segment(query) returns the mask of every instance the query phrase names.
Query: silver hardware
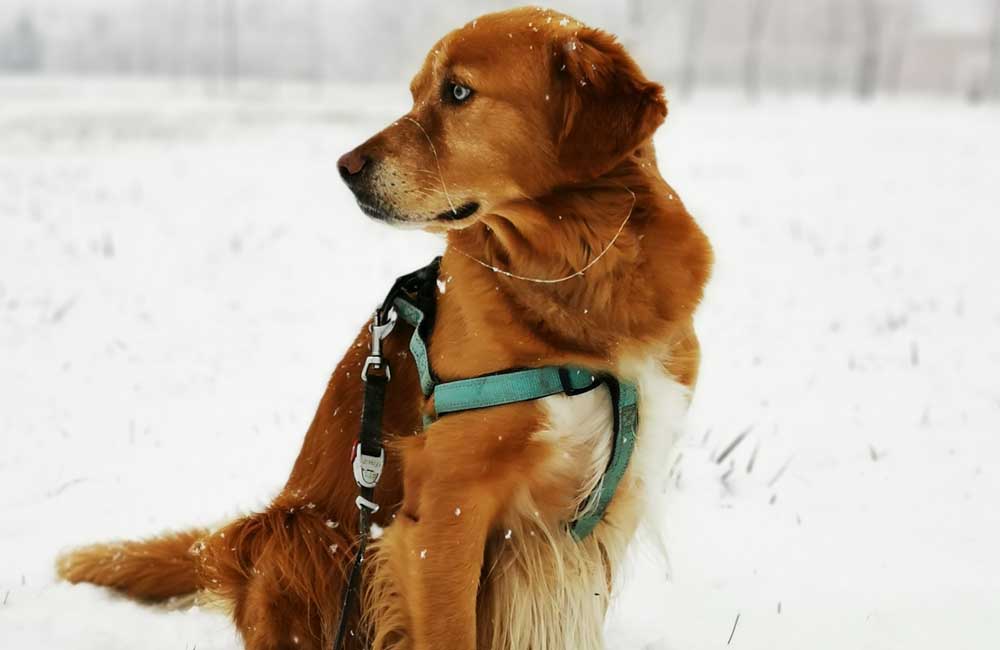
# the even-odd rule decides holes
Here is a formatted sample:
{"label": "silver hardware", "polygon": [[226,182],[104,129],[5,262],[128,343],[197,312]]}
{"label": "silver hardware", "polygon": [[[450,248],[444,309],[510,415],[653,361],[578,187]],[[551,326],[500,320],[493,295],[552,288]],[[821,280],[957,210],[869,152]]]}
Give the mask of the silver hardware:
{"label": "silver hardware", "polygon": [[367,509],[371,513],[376,513],[380,509],[379,505],[359,495],[356,499],[356,504],[359,509]]}
{"label": "silver hardware", "polygon": [[367,382],[369,369],[373,366],[384,368],[387,381],[391,380],[391,370],[387,362],[379,355],[368,356],[362,370],[361,377],[363,381]]}
{"label": "silver hardware", "polygon": [[387,321],[382,324],[378,324],[379,312],[376,312],[369,329],[372,335],[371,346],[371,356],[381,356],[381,341],[387,337],[395,327],[397,316],[395,309],[390,309]]}
{"label": "silver hardware", "polygon": [[385,450],[381,448],[379,456],[366,455],[362,451],[361,444],[357,443],[355,446],[353,462],[353,472],[356,483],[360,486],[368,488],[374,488],[378,482],[381,476],[385,460]]}
{"label": "silver hardware", "polygon": [[390,309],[387,321],[379,325],[379,311],[377,310],[369,327],[371,334],[371,352],[364,364],[361,375],[362,380],[367,382],[369,369],[373,367],[385,368],[386,381],[391,380],[391,371],[388,363],[384,361],[381,351],[381,342],[393,331],[397,318],[396,309]]}

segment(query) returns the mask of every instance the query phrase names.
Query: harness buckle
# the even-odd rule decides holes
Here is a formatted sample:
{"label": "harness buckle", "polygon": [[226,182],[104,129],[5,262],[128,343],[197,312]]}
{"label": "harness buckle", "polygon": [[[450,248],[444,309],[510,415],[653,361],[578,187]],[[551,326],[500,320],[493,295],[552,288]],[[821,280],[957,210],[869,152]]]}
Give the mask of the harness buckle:
{"label": "harness buckle", "polygon": [[391,370],[389,365],[381,355],[372,355],[367,357],[361,373],[361,377],[364,382],[368,381],[369,371],[375,371],[382,374],[380,375],[387,381],[391,380]]}
{"label": "harness buckle", "polygon": [[559,379],[563,389],[564,394],[571,397],[589,392],[598,386],[602,381],[599,376],[588,372],[590,382],[588,385],[580,387],[574,387],[570,373],[570,369],[566,367],[560,367],[558,370]]}
{"label": "harness buckle", "polygon": [[379,455],[375,456],[366,454],[362,451],[360,441],[354,447],[352,462],[354,477],[357,484],[362,487],[369,488],[374,488],[379,481],[383,470],[385,459],[385,452],[384,448],[380,449]]}

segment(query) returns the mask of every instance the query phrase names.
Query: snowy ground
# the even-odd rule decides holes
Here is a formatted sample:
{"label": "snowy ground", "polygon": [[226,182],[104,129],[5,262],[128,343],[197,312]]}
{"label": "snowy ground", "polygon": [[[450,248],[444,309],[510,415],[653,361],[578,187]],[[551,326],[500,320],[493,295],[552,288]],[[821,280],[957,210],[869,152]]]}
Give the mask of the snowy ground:
{"label": "snowy ground", "polygon": [[[706,356],[688,434],[673,476],[665,529],[669,565],[640,548],[608,627],[609,649],[697,650],[726,647],[756,649],[996,648],[1000,643],[1000,477],[995,470],[1000,452],[1000,331],[998,187],[1000,112],[927,101],[861,106],[790,99],[748,106],[718,97],[676,103],[658,140],[662,167],[714,241],[719,265],[698,322]],[[96,589],[55,584],[51,559],[73,544],[207,522],[263,505],[284,480],[330,370],[375,299],[395,275],[423,264],[441,245],[433,237],[383,228],[362,218],[336,177],[335,157],[405,109],[405,88],[249,89],[239,100],[208,97],[194,85],[0,80],[0,648],[234,650],[240,646],[227,619],[207,611],[166,612],[135,605]],[[751,434],[721,464],[714,460],[748,426]]]}

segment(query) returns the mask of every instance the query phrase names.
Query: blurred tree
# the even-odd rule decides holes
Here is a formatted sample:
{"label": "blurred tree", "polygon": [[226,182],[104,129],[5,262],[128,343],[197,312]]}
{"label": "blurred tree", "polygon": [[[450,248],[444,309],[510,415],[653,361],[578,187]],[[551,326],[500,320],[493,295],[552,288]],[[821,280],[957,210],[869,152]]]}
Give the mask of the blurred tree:
{"label": "blurred tree", "polygon": [[821,75],[820,92],[822,96],[829,97],[838,86],[839,76],[838,72],[840,57],[846,33],[845,26],[845,15],[842,0],[828,0],[827,9],[826,32],[827,36],[824,49],[824,61]]}
{"label": "blurred tree", "polygon": [[681,72],[680,87],[680,93],[684,96],[688,97],[692,95],[698,82],[698,62],[702,40],[705,32],[707,6],[710,0],[692,0],[689,4],[687,27]]}
{"label": "blurred tree", "polygon": [[187,54],[190,47],[187,0],[174,0],[170,9],[170,27],[171,39],[168,45],[170,73],[175,79],[181,79],[187,72]]}
{"label": "blurred tree", "polygon": [[35,25],[32,16],[26,13],[21,13],[15,20],[12,28],[6,38],[0,39],[0,67],[17,72],[35,72],[41,69],[43,58],[43,46],[42,37]]}
{"label": "blurred tree", "polygon": [[756,100],[760,94],[762,42],[769,14],[773,3],[772,0],[753,0],[749,16],[749,24],[746,49],[744,60],[744,87],[747,97],[752,100]]}
{"label": "blurred tree", "polygon": [[626,4],[627,23],[632,33],[637,32],[641,28],[644,18],[644,4],[642,0],[628,0]]}
{"label": "blurred tree", "polygon": [[883,32],[882,17],[882,9],[876,0],[860,0],[862,32],[860,46],[861,50],[858,60],[858,71],[856,79],[856,93],[860,99],[867,99],[873,97],[877,90],[879,74]]}
{"label": "blurred tree", "polygon": [[233,88],[237,86],[241,75],[240,60],[240,16],[238,0],[224,0],[222,24],[223,42],[224,77],[229,87]]}
{"label": "blurred tree", "polygon": [[321,86],[325,79],[326,68],[324,35],[325,27],[322,0],[310,0],[308,11],[308,18],[311,37],[309,59],[309,66],[313,82]]}
{"label": "blurred tree", "polygon": [[914,6],[908,3],[898,7],[897,11],[893,13],[894,21],[893,37],[887,57],[885,76],[885,85],[891,94],[897,94],[901,86],[902,72],[904,68],[906,56],[913,29],[913,14]]}
{"label": "blurred tree", "polygon": [[993,14],[990,37],[990,57],[989,70],[987,80],[987,91],[993,100],[1000,100],[1000,0],[994,0]]}

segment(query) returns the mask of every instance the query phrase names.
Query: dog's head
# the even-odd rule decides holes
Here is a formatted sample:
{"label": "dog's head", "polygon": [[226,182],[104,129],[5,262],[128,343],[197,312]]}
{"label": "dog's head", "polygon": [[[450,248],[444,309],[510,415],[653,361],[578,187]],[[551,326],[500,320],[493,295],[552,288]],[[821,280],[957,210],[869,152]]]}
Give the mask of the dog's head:
{"label": "dog's head", "polygon": [[338,160],[339,171],[367,215],[393,224],[437,230],[466,227],[505,203],[543,196],[558,186],[595,178],[606,172],[652,135],[668,113],[660,85],[649,82],[615,38],[556,12],[539,9],[520,9],[484,16],[447,35],[433,47],[411,84],[413,110]]}

